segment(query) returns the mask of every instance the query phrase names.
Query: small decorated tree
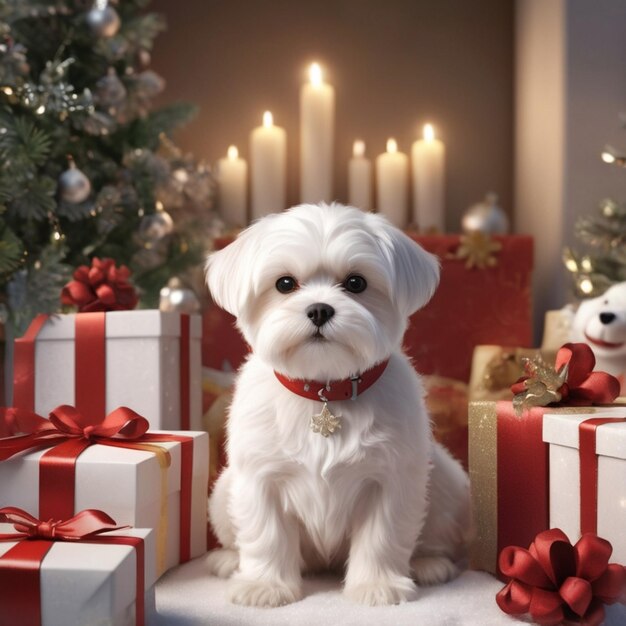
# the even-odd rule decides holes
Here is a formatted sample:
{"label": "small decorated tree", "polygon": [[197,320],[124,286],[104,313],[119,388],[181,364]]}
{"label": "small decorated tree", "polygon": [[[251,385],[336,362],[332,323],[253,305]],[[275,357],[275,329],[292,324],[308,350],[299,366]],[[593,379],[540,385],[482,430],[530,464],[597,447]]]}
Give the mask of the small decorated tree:
{"label": "small decorated tree", "polygon": [[193,107],[184,103],[154,110],[150,102],[164,87],[164,80],[150,68],[150,53],[154,38],[165,28],[161,16],[143,11],[149,0],[127,0],[117,3],[101,0],[0,0],[0,261],[0,307],[19,333],[36,313],[58,311],[61,290],[75,268],[95,257],[108,257],[131,268],[143,306],[155,306],[159,291],[171,277],[182,275],[188,267],[199,265],[216,219],[211,210],[213,183],[208,167],[183,154],[172,143],[170,133],[193,114]]}

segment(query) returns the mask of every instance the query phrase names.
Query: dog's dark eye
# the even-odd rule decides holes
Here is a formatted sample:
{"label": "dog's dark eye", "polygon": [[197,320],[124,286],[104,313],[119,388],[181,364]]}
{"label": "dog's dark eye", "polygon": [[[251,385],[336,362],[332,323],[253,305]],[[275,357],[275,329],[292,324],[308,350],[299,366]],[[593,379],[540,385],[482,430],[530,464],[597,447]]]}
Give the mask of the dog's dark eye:
{"label": "dog's dark eye", "polygon": [[364,291],[367,286],[367,282],[365,278],[359,275],[354,274],[347,277],[342,286],[348,291],[352,293],[360,293]]}
{"label": "dog's dark eye", "polygon": [[286,294],[296,290],[298,286],[296,279],[290,276],[283,276],[277,280],[275,285],[277,290],[281,293]]}

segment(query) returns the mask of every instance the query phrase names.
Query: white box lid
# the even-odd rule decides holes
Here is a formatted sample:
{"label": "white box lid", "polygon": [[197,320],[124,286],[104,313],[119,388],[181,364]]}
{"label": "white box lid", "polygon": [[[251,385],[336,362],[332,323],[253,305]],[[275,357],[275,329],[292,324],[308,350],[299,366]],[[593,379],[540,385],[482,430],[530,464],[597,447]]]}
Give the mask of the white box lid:
{"label": "white box lid", "polygon": [[[164,312],[152,310],[114,311],[106,313],[106,338],[143,337],[180,337],[180,314],[176,312]],[[75,314],[52,315],[42,328],[37,338],[38,341],[55,340],[73,340],[75,336],[74,324]],[[190,315],[190,338],[201,338],[202,330],[201,315]]]}
{"label": "white box lid", "polygon": [[[626,406],[618,407],[595,407],[592,413],[577,414],[567,413],[552,414],[548,413],[543,416],[543,442],[560,445],[576,449],[579,447],[579,423],[592,418],[626,418]],[[600,455],[626,459],[626,422],[615,422],[617,423],[604,425],[598,428],[596,436],[596,452]]]}

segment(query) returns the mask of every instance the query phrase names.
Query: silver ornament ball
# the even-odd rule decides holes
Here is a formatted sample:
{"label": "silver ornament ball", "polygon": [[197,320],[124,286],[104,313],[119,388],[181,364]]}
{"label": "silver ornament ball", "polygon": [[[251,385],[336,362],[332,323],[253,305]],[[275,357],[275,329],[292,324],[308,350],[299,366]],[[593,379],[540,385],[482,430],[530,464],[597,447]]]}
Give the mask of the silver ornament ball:
{"label": "silver ornament ball", "polygon": [[172,218],[166,211],[162,210],[142,217],[139,227],[139,235],[144,241],[153,242],[159,241],[173,232],[174,228],[174,223]]}
{"label": "silver ornament ball", "polygon": [[86,19],[87,23],[94,34],[100,37],[110,38],[116,35],[119,30],[121,23],[120,17],[114,8],[106,3],[103,7],[101,2],[96,2],[93,8],[87,14]]}
{"label": "silver ornament ball", "polygon": [[96,98],[98,103],[105,107],[114,107],[122,103],[126,97],[127,91],[124,85],[113,68],[109,68],[107,74],[96,82]]}
{"label": "silver ornament ball", "polygon": [[71,161],[69,168],[60,175],[58,182],[59,195],[61,200],[70,203],[76,204],[85,201],[89,196],[91,192],[91,183],[85,174]]}
{"label": "silver ornament ball", "polygon": [[505,234],[509,232],[509,220],[502,208],[497,205],[498,199],[497,195],[493,193],[489,193],[483,202],[477,203],[469,207],[462,218],[462,228],[464,232],[482,232],[486,234]]}
{"label": "silver ornament ball", "polygon": [[167,312],[196,313],[200,311],[200,302],[193,290],[182,285],[181,281],[177,278],[172,278],[167,285],[160,290],[160,295],[159,310]]}

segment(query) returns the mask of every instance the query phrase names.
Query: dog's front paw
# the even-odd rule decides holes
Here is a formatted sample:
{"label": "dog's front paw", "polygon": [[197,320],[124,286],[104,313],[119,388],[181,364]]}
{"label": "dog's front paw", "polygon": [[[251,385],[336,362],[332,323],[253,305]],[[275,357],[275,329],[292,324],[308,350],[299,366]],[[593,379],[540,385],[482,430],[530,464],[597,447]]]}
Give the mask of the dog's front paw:
{"label": "dog's front paw", "polygon": [[238,579],[236,578],[231,581],[228,591],[228,599],[232,602],[239,605],[263,607],[275,607],[284,605],[295,602],[303,597],[300,586],[288,586],[283,582],[259,580],[254,580]]}
{"label": "dog's front paw", "polygon": [[460,572],[457,566],[448,558],[444,556],[416,556],[411,561],[411,566],[415,580],[421,585],[432,585],[446,582],[458,576]]}
{"label": "dog's front paw", "polygon": [[228,549],[217,549],[210,552],[207,556],[206,562],[210,573],[221,578],[229,578],[238,567],[239,565],[239,555],[236,550]]}
{"label": "dog's front paw", "polygon": [[347,586],[343,593],[351,600],[358,603],[373,606],[396,604],[413,600],[417,597],[417,588],[414,582],[410,578],[397,576],[392,582],[388,581],[375,581]]}

